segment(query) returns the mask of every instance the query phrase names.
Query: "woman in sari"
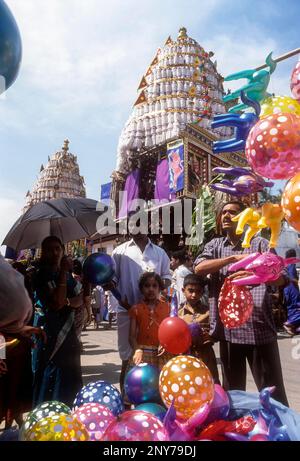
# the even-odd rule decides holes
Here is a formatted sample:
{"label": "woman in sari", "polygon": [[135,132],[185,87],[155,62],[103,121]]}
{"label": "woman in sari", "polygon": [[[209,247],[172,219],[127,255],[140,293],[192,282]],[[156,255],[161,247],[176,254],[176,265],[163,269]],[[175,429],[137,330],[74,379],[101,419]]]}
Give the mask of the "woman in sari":
{"label": "woman in sari", "polygon": [[30,347],[32,335],[40,337],[42,342],[46,340],[44,332],[29,325],[32,314],[32,304],[24,285],[24,277],[14,269],[0,256],[0,423],[5,419],[5,429],[9,429],[12,426],[14,419],[20,428],[23,422],[23,413],[30,411],[32,404],[32,384]]}
{"label": "woman in sari", "polygon": [[64,248],[60,240],[56,237],[51,236],[46,238],[42,243],[42,251],[39,268],[34,279],[35,296],[37,309],[35,321],[36,326],[42,326],[47,336],[47,344],[38,343],[36,356],[34,360],[34,407],[44,401],[57,400],[71,406],[77,393],[82,388],[82,381],[80,359],[80,344],[76,332],[74,320],[75,309],[83,305],[83,296],[81,291],[78,295],[76,288],[77,283],[70,273],[70,262],[67,257],[63,256]]}

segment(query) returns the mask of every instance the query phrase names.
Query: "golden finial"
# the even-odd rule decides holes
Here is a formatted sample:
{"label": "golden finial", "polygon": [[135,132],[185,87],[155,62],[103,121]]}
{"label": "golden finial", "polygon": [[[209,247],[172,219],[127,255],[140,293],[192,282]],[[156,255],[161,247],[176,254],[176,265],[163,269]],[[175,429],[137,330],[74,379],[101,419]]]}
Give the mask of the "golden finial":
{"label": "golden finial", "polygon": [[187,37],[187,29],[184,27],[183,27],[179,29],[178,38],[179,39],[186,39]]}
{"label": "golden finial", "polygon": [[64,141],[64,145],[62,149],[65,153],[68,152],[69,148],[69,140],[67,139],[65,140]]}

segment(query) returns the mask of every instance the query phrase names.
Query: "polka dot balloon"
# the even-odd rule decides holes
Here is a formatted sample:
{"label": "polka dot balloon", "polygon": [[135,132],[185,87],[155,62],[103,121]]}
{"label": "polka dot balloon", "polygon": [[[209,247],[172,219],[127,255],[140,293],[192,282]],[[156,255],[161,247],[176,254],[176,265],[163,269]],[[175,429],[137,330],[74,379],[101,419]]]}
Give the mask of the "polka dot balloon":
{"label": "polka dot balloon", "polygon": [[289,179],[300,170],[300,116],[290,113],[283,114],[274,114],[258,121],[256,125],[252,128],[247,139],[246,146],[246,156],[250,165],[255,172],[262,176],[273,179]]}
{"label": "polka dot balloon", "polygon": [[275,96],[264,99],[262,102],[261,108],[260,119],[275,114],[289,113],[293,113],[300,116],[300,104],[294,99],[290,97],[286,96]]}
{"label": "polka dot balloon", "polygon": [[168,436],[162,422],[156,416],[144,411],[130,410],[125,412],[117,418],[117,420],[111,423],[106,430],[104,435],[101,441],[168,441]]}
{"label": "polka dot balloon", "polygon": [[42,419],[32,426],[26,433],[25,441],[30,441],[89,441],[89,434],[83,425],[75,418],[70,415],[59,414],[61,415],[55,415]]}
{"label": "polka dot balloon", "polygon": [[252,313],[254,304],[252,295],[251,294],[247,287],[235,285],[232,281],[226,278],[220,292],[218,303],[219,312],[220,318],[224,326],[229,329],[238,327],[244,324],[248,320]]}
{"label": "polka dot balloon", "polygon": [[26,432],[30,430],[37,422],[51,416],[62,414],[69,415],[71,414],[71,410],[68,406],[63,403],[56,401],[52,401],[48,402],[45,402],[39,405],[32,411],[28,414],[21,429],[20,438],[23,439],[26,437]]}
{"label": "polka dot balloon", "polygon": [[300,173],[298,173],[287,183],[283,191],[282,198],[282,203],[281,201],[283,211],[286,219],[290,225],[300,232]]}
{"label": "polka dot balloon", "polygon": [[102,437],[106,429],[111,422],[115,420],[115,417],[112,413],[106,406],[98,404],[93,402],[84,404],[75,411],[73,412],[73,416],[84,425],[89,434],[91,441],[99,441]]}
{"label": "polka dot balloon", "polygon": [[74,400],[73,409],[76,410],[84,404],[89,403],[95,402],[105,406],[112,412],[114,416],[117,416],[124,411],[124,408],[120,392],[114,386],[107,382],[102,380],[92,383],[90,383],[83,387]]}
{"label": "polka dot balloon", "polygon": [[300,102],[300,60],[299,60],[296,65],[292,73],[290,86],[292,94],[295,99]]}
{"label": "polka dot balloon", "polygon": [[163,368],[160,374],[159,386],[162,399],[166,406],[170,406],[173,402],[178,416],[184,419],[188,419],[206,402],[210,403],[213,399],[214,395],[214,383],[210,371],[201,360],[191,356],[186,355],[175,357],[168,362]]}

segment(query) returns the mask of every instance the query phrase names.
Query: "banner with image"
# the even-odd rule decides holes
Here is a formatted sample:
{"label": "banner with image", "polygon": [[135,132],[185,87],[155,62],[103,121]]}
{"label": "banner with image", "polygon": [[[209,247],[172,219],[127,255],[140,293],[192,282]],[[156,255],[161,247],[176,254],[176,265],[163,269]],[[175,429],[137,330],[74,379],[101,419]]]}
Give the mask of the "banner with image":
{"label": "banner with image", "polygon": [[167,144],[167,155],[169,168],[170,186],[169,188],[171,193],[175,193],[176,192],[184,189],[184,147],[183,140],[178,140],[178,141]]}

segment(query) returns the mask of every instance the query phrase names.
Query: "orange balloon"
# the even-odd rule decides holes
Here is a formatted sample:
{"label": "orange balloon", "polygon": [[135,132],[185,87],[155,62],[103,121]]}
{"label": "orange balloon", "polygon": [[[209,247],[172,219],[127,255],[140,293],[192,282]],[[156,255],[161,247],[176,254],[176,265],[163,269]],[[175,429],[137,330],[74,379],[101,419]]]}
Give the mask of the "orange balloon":
{"label": "orange balloon", "polygon": [[300,232],[300,173],[297,173],[294,177],[289,180],[284,189],[281,203],[285,218],[290,225],[298,231]]}
{"label": "orange balloon", "polygon": [[173,358],[165,365],[161,371],[159,381],[159,387],[161,396],[164,403],[168,408],[174,401],[174,407],[178,416],[184,419],[189,419],[203,404],[212,402],[214,395],[214,384],[213,379],[209,370],[202,360],[188,355],[182,355]]}

